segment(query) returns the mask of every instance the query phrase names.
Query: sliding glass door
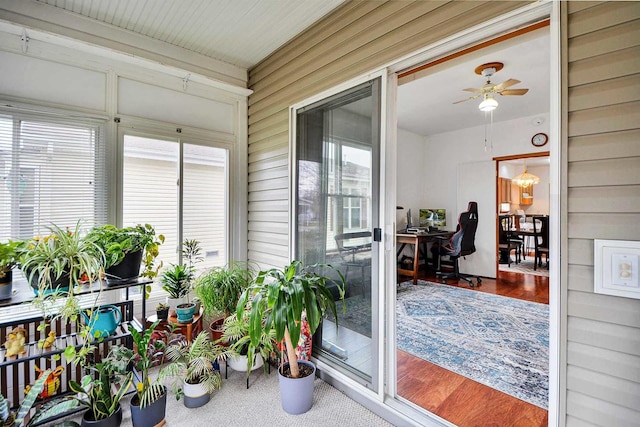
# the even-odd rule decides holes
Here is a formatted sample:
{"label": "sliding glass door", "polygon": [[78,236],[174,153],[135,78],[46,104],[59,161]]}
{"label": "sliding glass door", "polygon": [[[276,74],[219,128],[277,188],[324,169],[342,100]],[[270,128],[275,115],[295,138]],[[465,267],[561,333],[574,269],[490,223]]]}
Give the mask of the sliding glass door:
{"label": "sliding glass door", "polygon": [[380,79],[376,79],[296,110],[295,214],[294,257],[307,264],[328,263],[338,268],[346,278],[346,313],[339,304],[339,325],[327,317],[314,337],[314,354],[320,359],[327,362],[370,387],[378,387],[374,378],[377,364],[377,311],[377,281],[378,245],[377,241],[378,213],[380,125]]}

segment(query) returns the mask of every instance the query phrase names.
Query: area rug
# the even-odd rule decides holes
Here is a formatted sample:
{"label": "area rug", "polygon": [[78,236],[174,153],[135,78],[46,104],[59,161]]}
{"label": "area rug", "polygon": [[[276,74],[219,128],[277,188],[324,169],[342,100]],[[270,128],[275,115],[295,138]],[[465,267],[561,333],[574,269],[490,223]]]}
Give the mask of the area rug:
{"label": "area rug", "polygon": [[538,268],[534,271],[534,262],[533,257],[529,257],[525,260],[523,260],[519,263],[512,262],[510,266],[507,264],[499,264],[499,271],[511,272],[518,273],[534,275],[539,276],[549,276],[549,270],[543,260],[543,266]]}
{"label": "area rug", "polygon": [[397,298],[397,348],[449,370],[535,405],[546,409],[548,404],[548,352],[549,314],[547,305],[535,303],[419,280],[417,285],[407,282],[402,283]]}

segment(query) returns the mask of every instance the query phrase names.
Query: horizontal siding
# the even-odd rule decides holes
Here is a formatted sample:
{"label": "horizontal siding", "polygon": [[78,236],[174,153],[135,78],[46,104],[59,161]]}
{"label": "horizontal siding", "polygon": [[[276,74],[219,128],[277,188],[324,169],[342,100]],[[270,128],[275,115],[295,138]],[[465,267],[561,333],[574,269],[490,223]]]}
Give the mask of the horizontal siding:
{"label": "horizontal siding", "polygon": [[584,318],[574,317],[570,317],[568,323],[568,331],[572,338],[571,343],[578,343],[594,349],[603,349],[626,355],[640,356],[640,335],[634,334],[635,328],[631,327]]}
{"label": "horizontal siding", "polygon": [[[522,6],[530,2],[368,1],[351,1],[336,10],[275,52],[249,72],[249,86],[254,92],[249,98],[249,255],[249,259],[263,265],[280,266],[288,261],[288,248],[283,239],[288,236],[289,170],[289,106],[331,87],[467,28]],[[264,240],[268,233],[273,233],[274,237],[267,246]]]}
{"label": "horizontal siding", "polygon": [[584,426],[594,425],[598,426],[615,427],[636,427],[640,426],[640,419],[637,415],[637,411],[621,405],[602,399],[595,398],[581,393],[570,391],[567,396],[567,411],[575,421],[573,425]]}
{"label": "horizontal siding", "polygon": [[[603,373],[618,378],[640,383],[640,356],[615,352],[607,349],[595,348],[591,346],[578,343],[570,343],[568,347],[568,363],[586,370]],[[617,358],[618,362],[614,364],[607,362],[613,358]]]}
{"label": "horizontal siding", "polygon": [[594,293],[594,239],[640,240],[640,89],[640,2],[569,2],[567,22],[568,118],[567,205],[567,310],[566,425],[640,426],[640,300]]}
{"label": "horizontal siding", "polygon": [[613,159],[632,156],[640,156],[640,144],[637,143],[640,141],[640,130],[636,129],[612,133],[592,135],[578,136],[572,137],[569,143],[568,154],[573,163],[586,160]]}
{"label": "horizontal siding", "polygon": [[583,394],[602,400],[613,394],[617,397],[616,404],[626,407],[634,408],[640,400],[640,385],[636,382],[623,379],[585,369],[570,364],[567,374],[567,384],[569,388],[580,389]]}

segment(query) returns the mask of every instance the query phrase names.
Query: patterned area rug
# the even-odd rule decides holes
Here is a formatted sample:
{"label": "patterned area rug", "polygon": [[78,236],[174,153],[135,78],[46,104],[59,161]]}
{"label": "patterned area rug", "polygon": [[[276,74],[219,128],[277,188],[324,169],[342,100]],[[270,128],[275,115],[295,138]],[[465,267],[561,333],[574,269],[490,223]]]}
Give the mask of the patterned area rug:
{"label": "patterned area rug", "polygon": [[544,261],[543,262],[543,266],[538,268],[534,271],[534,264],[533,257],[528,256],[526,260],[523,260],[519,263],[512,262],[510,266],[507,264],[499,264],[499,271],[513,272],[533,275],[540,276],[549,276],[549,270]]}
{"label": "patterned area rug", "polygon": [[529,302],[420,280],[416,286],[409,282],[401,283],[397,299],[397,348],[449,370],[535,405],[546,409],[548,404],[548,305]]}

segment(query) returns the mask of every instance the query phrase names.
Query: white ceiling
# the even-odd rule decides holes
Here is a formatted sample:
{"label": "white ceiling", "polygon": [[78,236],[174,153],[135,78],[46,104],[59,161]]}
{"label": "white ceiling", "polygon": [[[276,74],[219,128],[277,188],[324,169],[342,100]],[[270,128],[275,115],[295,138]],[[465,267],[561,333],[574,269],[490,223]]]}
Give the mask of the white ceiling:
{"label": "white ceiling", "polygon": [[41,6],[55,8],[111,25],[215,59],[247,69],[253,66],[344,2],[345,0],[121,0],[34,0]]}
{"label": "white ceiling", "polygon": [[499,83],[510,78],[521,80],[520,84],[510,88],[529,88],[529,92],[521,96],[495,96],[500,105],[493,113],[494,122],[509,120],[548,112],[550,103],[550,59],[548,26],[526,34],[434,66],[412,76],[404,83],[407,79],[403,79],[398,89],[398,126],[419,135],[426,136],[484,124],[486,115],[477,108],[482,99],[471,100],[458,104],[452,104],[474,94],[461,90],[465,88],[480,88],[486,81],[481,75],[475,74],[474,69],[479,65],[490,62],[503,62],[504,68],[492,77],[492,83]]}

